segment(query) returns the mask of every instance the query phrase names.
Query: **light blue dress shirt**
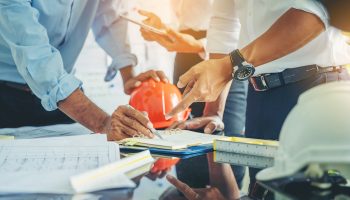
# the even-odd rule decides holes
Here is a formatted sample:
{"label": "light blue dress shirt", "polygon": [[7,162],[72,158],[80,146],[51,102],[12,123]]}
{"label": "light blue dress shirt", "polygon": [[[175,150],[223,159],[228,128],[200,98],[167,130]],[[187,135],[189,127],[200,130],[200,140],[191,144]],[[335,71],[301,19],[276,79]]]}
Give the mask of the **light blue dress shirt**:
{"label": "light blue dress shirt", "polygon": [[113,64],[116,68],[120,68],[130,65],[136,65],[136,57],[130,53],[130,48],[128,44],[127,31],[127,22],[118,17],[117,9],[120,5],[121,1],[107,0],[0,0],[0,80],[28,84],[35,95],[39,97],[44,108],[49,111],[57,109],[57,102],[66,98],[75,90],[82,85],[81,81],[76,78],[73,74],[73,67],[86,39],[86,38],[91,27],[99,45],[113,58]]}

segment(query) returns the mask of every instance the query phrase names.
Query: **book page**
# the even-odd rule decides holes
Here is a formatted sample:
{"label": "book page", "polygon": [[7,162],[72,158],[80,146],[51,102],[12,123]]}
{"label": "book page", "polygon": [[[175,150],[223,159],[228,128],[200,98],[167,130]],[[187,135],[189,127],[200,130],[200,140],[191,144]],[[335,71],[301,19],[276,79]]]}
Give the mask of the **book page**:
{"label": "book page", "polygon": [[196,146],[206,144],[211,144],[216,139],[225,138],[225,136],[212,135],[185,130],[161,130],[163,131],[158,131],[164,139],[161,139],[156,137],[152,139],[146,138],[131,138],[123,140],[122,143],[126,145],[133,145],[151,147],[167,149],[181,149],[186,148],[190,146]]}

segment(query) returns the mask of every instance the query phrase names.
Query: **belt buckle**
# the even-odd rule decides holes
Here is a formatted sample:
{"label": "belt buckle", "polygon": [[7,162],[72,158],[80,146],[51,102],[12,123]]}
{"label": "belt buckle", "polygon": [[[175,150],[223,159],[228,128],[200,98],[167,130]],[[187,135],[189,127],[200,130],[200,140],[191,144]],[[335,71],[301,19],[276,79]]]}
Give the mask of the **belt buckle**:
{"label": "belt buckle", "polygon": [[[250,81],[253,86],[254,90],[259,92],[266,91],[269,89],[268,85],[267,84],[264,76],[260,75],[253,77],[250,78]],[[257,84],[255,79],[259,79],[261,83],[262,87],[261,89],[258,85],[259,84]]]}

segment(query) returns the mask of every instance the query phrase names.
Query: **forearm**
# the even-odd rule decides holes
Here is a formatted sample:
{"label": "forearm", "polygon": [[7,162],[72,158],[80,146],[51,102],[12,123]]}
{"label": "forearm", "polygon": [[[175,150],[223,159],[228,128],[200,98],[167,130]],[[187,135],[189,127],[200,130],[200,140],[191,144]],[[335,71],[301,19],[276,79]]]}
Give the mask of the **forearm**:
{"label": "forearm", "polygon": [[[223,118],[223,116],[225,108],[226,101],[231,85],[232,81],[230,81],[226,86],[224,90],[221,93],[217,100],[213,102],[210,102],[206,103],[203,114],[204,116],[217,115]],[[217,59],[222,58],[226,56],[225,54],[210,54],[210,59]]]}
{"label": "forearm", "polygon": [[110,116],[91,101],[84,94],[80,89],[76,89],[72,94],[62,101],[58,102],[58,106],[61,111],[74,120],[78,122],[86,127],[92,131],[96,133],[106,133],[107,131],[105,127],[107,127],[107,123],[109,123]]}
{"label": "forearm", "polygon": [[238,186],[232,170],[230,165],[228,164],[215,163],[213,160],[213,153],[209,153],[208,155],[207,153],[208,163],[209,167],[210,185],[219,189],[222,194],[228,199],[238,199],[240,194]]}
{"label": "forearm", "polygon": [[323,23],[320,18],[313,14],[303,11],[292,8],[284,14],[263,34],[247,46],[240,50],[244,58],[250,63],[257,67],[264,64],[280,58],[293,52],[297,50],[305,45],[315,38],[326,29]]}
{"label": "forearm", "polygon": [[135,77],[135,72],[133,66],[129,65],[131,66],[128,66],[124,67],[119,70],[121,74],[123,81],[124,84],[131,78]]}

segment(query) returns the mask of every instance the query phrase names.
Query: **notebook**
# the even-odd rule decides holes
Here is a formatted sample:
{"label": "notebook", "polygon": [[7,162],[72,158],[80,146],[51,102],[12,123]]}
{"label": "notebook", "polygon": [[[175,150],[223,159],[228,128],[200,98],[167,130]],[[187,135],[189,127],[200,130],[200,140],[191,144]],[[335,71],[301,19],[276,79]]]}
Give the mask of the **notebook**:
{"label": "notebook", "polygon": [[207,144],[212,144],[215,139],[222,139],[226,137],[224,136],[212,135],[208,134],[200,133],[192,131],[175,129],[171,129],[173,130],[169,130],[157,131],[162,135],[163,139],[157,138],[151,138],[153,139],[142,137],[136,137],[123,139],[118,143],[127,146],[137,146],[153,148],[166,149],[172,150],[185,149],[192,146],[197,146]]}

